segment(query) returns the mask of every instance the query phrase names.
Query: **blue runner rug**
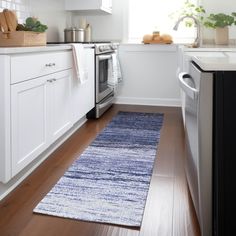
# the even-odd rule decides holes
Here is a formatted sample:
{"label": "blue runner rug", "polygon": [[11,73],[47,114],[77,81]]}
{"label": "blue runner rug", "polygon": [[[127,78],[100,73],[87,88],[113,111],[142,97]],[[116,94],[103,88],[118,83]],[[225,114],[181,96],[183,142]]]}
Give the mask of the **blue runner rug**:
{"label": "blue runner rug", "polygon": [[156,156],[157,146],[160,136],[160,131],[163,121],[163,114],[153,113],[125,112],[119,112],[106,127],[76,160],[60,179],[57,183],[35,208],[33,212],[44,214],[80,220],[107,223],[137,227],[141,226],[142,218],[151,178],[154,160]]}

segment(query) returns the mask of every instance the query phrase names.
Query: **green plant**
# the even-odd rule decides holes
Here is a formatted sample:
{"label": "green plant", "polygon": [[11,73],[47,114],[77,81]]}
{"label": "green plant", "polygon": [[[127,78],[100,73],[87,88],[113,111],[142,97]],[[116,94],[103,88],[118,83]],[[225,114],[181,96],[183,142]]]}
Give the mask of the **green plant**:
{"label": "green plant", "polygon": [[222,28],[226,26],[236,25],[236,19],[235,21],[236,13],[234,12],[230,14],[232,15],[228,15],[223,13],[214,14],[210,14],[207,18],[206,16],[206,20],[204,20],[203,25],[208,28],[213,28],[213,29],[218,27]]}
{"label": "green plant", "polygon": [[49,28],[46,25],[42,24],[41,23],[37,18],[32,17],[28,17],[26,20],[25,24],[18,24],[17,29],[17,30],[24,31],[43,32],[44,32]]}
{"label": "green plant", "polygon": [[[186,1],[180,9],[173,13],[169,15],[172,18],[176,21],[180,18],[184,16],[191,16],[195,18],[200,22],[203,22],[204,18],[204,14],[206,13],[205,9],[201,6],[196,5],[193,3],[189,1]],[[189,27],[190,27],[193,25],[193,21],[190,19],[186,18],[185,22],[184,20],[186,26]]]}

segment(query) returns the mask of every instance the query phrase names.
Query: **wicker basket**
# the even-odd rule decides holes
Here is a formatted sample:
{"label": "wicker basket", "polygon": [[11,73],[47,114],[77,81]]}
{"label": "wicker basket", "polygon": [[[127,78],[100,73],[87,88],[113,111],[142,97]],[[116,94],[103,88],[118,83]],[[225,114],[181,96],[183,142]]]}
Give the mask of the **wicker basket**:
{"label": "wicker basket", "polygon": [[16,47],[27,46],[45,46],[46,44],[46,33],[41,33],[29,31],[11,31],[13,32],[8,32],[4,33],[0,32],[0,47]]}

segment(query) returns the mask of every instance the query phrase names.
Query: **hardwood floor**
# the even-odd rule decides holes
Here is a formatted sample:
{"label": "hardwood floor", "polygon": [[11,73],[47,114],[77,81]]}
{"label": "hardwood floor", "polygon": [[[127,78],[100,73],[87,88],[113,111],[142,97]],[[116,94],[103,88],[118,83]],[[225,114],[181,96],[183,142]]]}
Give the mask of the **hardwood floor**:
{"label": "hardwood floor", "polygon": [[[111,109],[98,120],[89,120],[41,165],[18,187],[7,197],[0,202],[0,236],[7,236],[91,236],[194,236],[200,236],[199,228],[187,187],[184,171],[184,138],[180,108],[154,107],[122,105],[114,105]],[[37,204],[47,193],[50,190],[71,164],[83,151],[96,136],[119,110],[126,111],[159,112],[164,113],[164,123],[161,132],[161,137],[155,163],[141,228],[130,228],[104,224],[85,222],[61,218],[35,214],[32,211]]]}

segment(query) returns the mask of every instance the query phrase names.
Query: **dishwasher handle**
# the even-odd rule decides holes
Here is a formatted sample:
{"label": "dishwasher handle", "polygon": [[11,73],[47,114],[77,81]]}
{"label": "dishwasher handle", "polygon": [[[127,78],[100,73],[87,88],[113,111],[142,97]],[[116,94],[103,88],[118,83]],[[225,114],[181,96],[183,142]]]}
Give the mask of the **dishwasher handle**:
{"label": "dishwasher handle", "polygon": [[181,89],[187,94],[185,95],[187,95],[194,100],[196,100],[198,97],[199,91],[195,88],[192,87],[186,83],[184,79],[187,78],[192,79],[192,77],[188,74],[184,72],[183,72],[181,73],[180,73],[178,77],[180,84]]}

